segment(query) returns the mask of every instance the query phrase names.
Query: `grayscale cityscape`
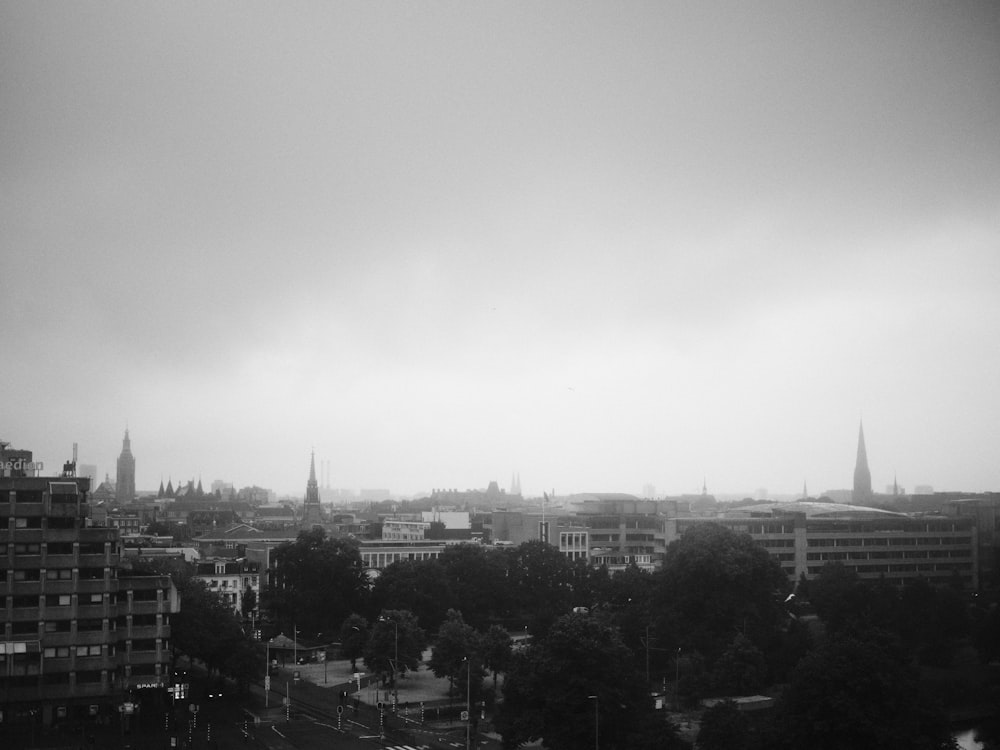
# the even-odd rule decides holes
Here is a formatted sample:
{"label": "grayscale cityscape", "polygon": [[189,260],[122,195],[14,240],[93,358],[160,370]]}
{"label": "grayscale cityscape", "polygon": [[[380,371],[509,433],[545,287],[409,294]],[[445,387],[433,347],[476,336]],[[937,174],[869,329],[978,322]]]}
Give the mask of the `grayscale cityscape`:
{"label": "grayscale cityscape", "polygon": [[0,0],[0,522],[0,747],[4,750],[517,750],[995,750],[1000,747],[1000,268],[1000,5],[986,0],[890,2],[394,2],[34,3]]}

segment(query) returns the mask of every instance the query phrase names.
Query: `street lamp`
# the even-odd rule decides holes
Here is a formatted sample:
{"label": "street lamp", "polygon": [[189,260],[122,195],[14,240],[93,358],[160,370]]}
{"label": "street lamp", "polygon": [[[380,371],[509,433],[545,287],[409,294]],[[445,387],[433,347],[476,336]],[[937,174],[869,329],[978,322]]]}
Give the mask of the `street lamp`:
{"label": "street lamp", "polygon": [[595,700],[594,729],[595,750],[599,750],[599,700],[597,695],[591,695],[587,698]]}
{"label": "street lamp", "polygon": [[675,712],[679,707],[679,661],[682,649],[679,646],[677,649],[675,663],[675,698],[674,702],[675,706]]}
{"label": "street lamp", "polygon": [[466,713],[467,717],[466,724],[466,750],[470,750],[471,716],[471,661],[467,655],[464,659],[467,665],[467,694]]}
{"label": "street lamp", "polygon": [[266,642],[265,680],[265,708],[268,708],[269,704],[270,680],[270,665],[269,650],[271,639]]}
{"label": "street lamp", "polygon": [[389,622],[393,624],[394,628],[394,660],[391,665],[392,669],[392,674],[391,679],[394,695],[394,710],[398,702],[398,688],[395,676],[396,666],[398,663],[398,623],[394,620],[387,618],[384,616],[379,616],[379,622]]}

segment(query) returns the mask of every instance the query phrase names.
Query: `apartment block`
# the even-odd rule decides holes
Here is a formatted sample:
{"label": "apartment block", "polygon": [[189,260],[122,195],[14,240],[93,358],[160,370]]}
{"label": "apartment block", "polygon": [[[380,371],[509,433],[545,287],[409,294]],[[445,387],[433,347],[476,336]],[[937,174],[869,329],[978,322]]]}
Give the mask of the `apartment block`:
{"label": "apartment block", "polygon": [[170,652],[170,617],[180,606],[176,589],[168,576],[132,576],[120,567],[121,545],[118,529],[89,526],[88,507],[89,478],[77,478],[73,463],[66,464],[60,476],[44,476],[10,467],[0,447],[0,531],[0,729],[29,723],[49,725],[61,721],[116,719],[126,706],[141,704],[144,691],[159,692],[166,686]]}

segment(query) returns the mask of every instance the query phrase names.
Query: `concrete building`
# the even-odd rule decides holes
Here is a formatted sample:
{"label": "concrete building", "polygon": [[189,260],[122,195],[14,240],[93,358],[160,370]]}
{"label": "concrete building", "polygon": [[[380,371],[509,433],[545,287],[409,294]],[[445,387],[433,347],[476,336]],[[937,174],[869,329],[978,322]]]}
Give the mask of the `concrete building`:
{"label": "concrete building", "polygon": [[789,502],[753,505],[736,508],[714,518],[673,518],[666,521],[666,543],[679,538],[693,525],[706,522],[722,524],[738,532],[747,533],[777,560],[792,582],[804,573],[807,579],[813,579],[827,562],[840,562],[864,579],[884,578],[892,584],[900,585],[919,576],[937,583],[960,582],[965,588],[976,589],[979,585],[977,528],[973,518],[926,515],[913,516],[874,508],[826,502]]}
{"label": "concrete building", "polygon": [[177,592],[168,576],[132,576],[120,568],[121,543],[118,529],[88,526],[89,479],[75,477],[75,465],[67,462],[62,475],[42,477],[17,472],[0,477],[0,708],[4,717],[0,735],[27,725],[106,718],[117,722],[122,705],[162,696],[170,654],[170,615],[180,610]]}

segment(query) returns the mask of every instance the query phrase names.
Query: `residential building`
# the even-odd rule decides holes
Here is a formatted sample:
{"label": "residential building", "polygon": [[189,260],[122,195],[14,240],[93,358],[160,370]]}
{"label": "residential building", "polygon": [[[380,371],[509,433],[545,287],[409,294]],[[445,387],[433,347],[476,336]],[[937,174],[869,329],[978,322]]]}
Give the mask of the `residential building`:
{"label": "residential building", "polygon": [[252,612],[243,612],[243,598],[248,591],[253,591],[255,603],[260,601],[260,569],[258,564],[245,559],[233,560],[222,558],[207,559],[196,562],[194,578],[203,582],[209,591],[218,595],[223,602],[239,616],[249,618]]}
{"label": "residential building", "polygon": [[[25,725],[117,717],[126,698],[140,704],[165,686],[170,650],[170,616],[180,609],[177,591],[168,576],[132,576],[120,567],[121,543],[118,529],[88,526],[90,479],[75,477],[75,465],[67,462],[60,476],[27,476],[24,471],[0,475],[0,710],[5,718],[0,733]],[[5,459],[0,447],[0,465]]]}

